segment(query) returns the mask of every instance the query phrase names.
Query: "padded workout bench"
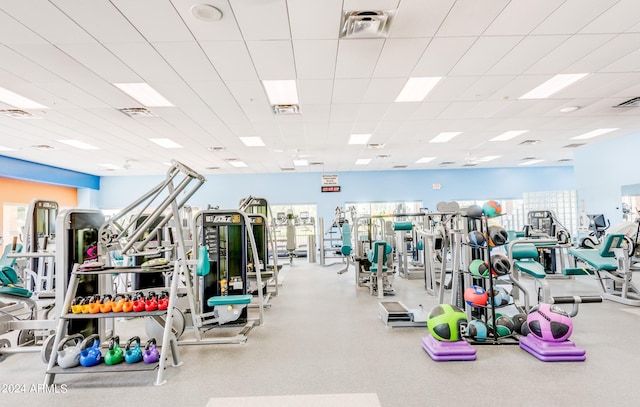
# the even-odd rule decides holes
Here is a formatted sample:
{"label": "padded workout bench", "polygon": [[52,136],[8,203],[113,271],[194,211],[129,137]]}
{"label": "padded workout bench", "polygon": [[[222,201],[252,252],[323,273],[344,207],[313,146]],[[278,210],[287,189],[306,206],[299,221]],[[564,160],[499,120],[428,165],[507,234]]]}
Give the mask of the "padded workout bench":
{"label": "padded workout bench", "polygon": [[244,295],[239,295],[217,296],[212,297],[207,300],[207,305],[214,308],[214,312],[218,318],[214,319],[217,323],[222,324],[235,321],[239,318],[241,311],[251,303],[253,296],[249,294]]}
{"label": "padded workout bench", "polygon": [[[548,303],[550,296],[550,288],[546,276],[544,266],[537,261],[539,254],[538,249],[534,243],[522,242],[515,240],[508,247],[508,253],[514,269],[530,276],[534,279],[535,288],[537,293],[537,302]],[[525,305],[528,310],[528,298],[525,298]],[[517,275],[513,277],[517,280]]]}
{"label": "padded workout bench", "polygon": [[633,284],[629,253],[622,247],[626,237],[622,234],[608,234],[600,248],[592,249],[585,249],[573,248],[568,251],[575,259],[584,263],[588,267],[582,268],[565,269],[565,274],[573,275],[584,274],[591,274],[596,277],[603,292],[603,298],[627,305],[640,306],[640,290]]}

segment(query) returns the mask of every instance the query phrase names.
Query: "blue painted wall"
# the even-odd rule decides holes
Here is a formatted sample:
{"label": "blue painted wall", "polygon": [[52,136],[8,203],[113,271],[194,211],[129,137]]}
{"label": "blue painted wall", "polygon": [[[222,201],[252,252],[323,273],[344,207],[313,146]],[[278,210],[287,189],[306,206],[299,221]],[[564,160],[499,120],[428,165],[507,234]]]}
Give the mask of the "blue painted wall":
{"label": "blue painted wall", "polygon": [[[577,149],[574,155],[575,177],[579,205],[583,202],[586,213],[603,213],[614,224],[622,220],[621,200],[623,187],[640,183],[640,133],[632,135],[594,144]],[[626,191],[634,190],[631,186]]]}
{"label": "blue painted wall", "polygon": [[[338,193],[320,193],[322,173],[235,174],[207,176],[207,181],[189,201],[189,205],[205,208],[209,205],[225,208],[236,208],[241,198],[251,195],[268,199],[271,204],[300,203],[318,204],[318,215],[328,220],[333,219],[335,207],[348,202],[389,201],[421,201],[424,207],[435,209],[437,203],[443,201],[477,199],[518,199],[526,192],[566,190],[575,189],[573,167],[540,167],[529,168],[472,169],[405,171],[351,172],[337,173],[342,190]],[[103,177],[96,207],[102,209],[121,209],[161,182],[165,178],[160,176]],[[441,184],[441,190],[432,190],[432,184]]]}
{"label": "blue painted wall", "polygon": [[59,168],[4,156],[0,156],[0,176],[7,178],[65,186],[69,187],[84,188],[92,189],[96,190],[100,188],[100,177],[92,175]]}

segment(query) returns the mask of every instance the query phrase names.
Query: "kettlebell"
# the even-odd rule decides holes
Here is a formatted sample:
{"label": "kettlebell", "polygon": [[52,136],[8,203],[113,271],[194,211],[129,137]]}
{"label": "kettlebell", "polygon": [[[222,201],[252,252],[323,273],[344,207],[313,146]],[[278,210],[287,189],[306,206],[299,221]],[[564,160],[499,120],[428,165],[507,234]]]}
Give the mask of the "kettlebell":
{"label": "kettlebell", "polygon": [[136,294],[135,298],[133,301],[133,312],[141,312],[145,310],[145,299],[143,294],[139,292],[137,293]]}
{"label": "kettlebell", "polygon": [[158,298],[158,304],[157,308],[162,311],[166,310],[168,307],[169,300],[169,296],[167,292],[163,290]]}
{"label": "kettlebell", "polygon": [[157,298],[155,292],[151,291],[150,293],[149,291],[147,298],[145,302],[145,310],[148,311],[153,311],[157,310],[158,306],[158,303]]}
{"label": "kettlebell", "polygon": [[123,360],[124,351],[119,344],[119,336],[115,336],[111,338],[107,352],[105,353],[104,360],[107,365],[115,365],[121,363]]}
{"label": "kettlebell", "polygon": [[98,295],[94,295],[91,299],[89,304],[88,305],[89,313],[91,314],[95,314],[100,312],[101,302],[100,303],[100,298]]}
{"label": "kettlebell", "polygon": [[134,311],[133,310],[133,305],[134,305],[133,301],[129,295],[126,295],[125,297],[125,301],[123,305],[122,311],[126,313]]}
{"label": "kettlebell", "polygon": [[92,297],[90,296],[86,296],[88,297],[83,298],[81,302],[80,307],[81,313],[86,314],[90,313],[89,312],[89,306],[92,300]]}
{"label": "kettlebell", "polygon": [[112,312],[117,313],[122,312],[124,307],[125,301],[126,301],[125,297],[119,294],[116,296],[112,302]]}
{"label": "kettlebell", "polygon": [[156,346],[156,338],[152,338],[147,341],[143,355],[143,361],[146,363],[154,363],[159,361],[159,352]]}
{"label": "kettlebell", "polygon": [[107,313],[112,311],[112,305],[113,307],[112,300],[112,296],[109,294],[104,294],[102,298],[100,306],[100,312],[103,313]]}
{"label": "kettlebell", "polygon": [[71,312],[74,314],[78,314],[82,313],[82,309],[83,297],[75,297],[71,304]]}
{"label": "kettlebell", "polygon": [[81,350],[79,360],[80,364],[85,367],[89,367],[94,366],[102,362],[102,354],[100,350],[100,340],[99,335],[93,334],[84,339],[81,344]]}
{"label": "kettlebell", "polygon": [[143,353],[140,344],[140,339],[137,335],[128,340],[125,350],[124,358],[126,363],[132,364],[133,363],[137,363],[143,360]]}
{"label": "kettlebell", "polygon": [[[74,334],[63,338],[60,343],[57,350],[57,356],[56,360],[58,365],[63,368],[70,368],[78,366],[80,362],[79,360],[81,349],[81,344],[84,338],[81,334]],[[74,342],[73,345],[69,345],[70,342]]]}

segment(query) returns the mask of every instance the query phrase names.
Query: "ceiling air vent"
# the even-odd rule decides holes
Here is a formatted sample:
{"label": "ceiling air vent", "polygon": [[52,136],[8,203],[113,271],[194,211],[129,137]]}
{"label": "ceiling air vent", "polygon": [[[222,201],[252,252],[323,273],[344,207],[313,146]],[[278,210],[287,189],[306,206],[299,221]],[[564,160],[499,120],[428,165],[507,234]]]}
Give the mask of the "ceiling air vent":
{"label": "ceiling air vent", "polygon": [[450,165],[455,164],[455,162],[449,161],[443,161],[445,162],[441,162],[439,165],[443,166],[447,166]]}
{"label": "ceiling air vent", "polygon": [[295,104],[280,104],[276,105],[273,105],[273,110],[275,114],[280,115],[293,115],[298,114],[300,113],[299,106]]}
{"label": "ceiling air vent", "polygon": [[312,166],[319,166],[324,165],[324,162],[314,161],[316,162],[309,162],[309,165]]}
{"label": "ceiling air vent", "polygon": [[391,155],[387,154],[380,154],[376,156],[376,158],[387,159],[391,157]]}
{"label": "ceiling air vent", "polygon": [[7,110],[0,110],[0,114],[9,117],[16,119],[41,119],[41,118],[30,113],[22,110],[16,109],[11,109]]}
{"label": "ceiling air vent", "polygon": [[159,117],[153,113],[149,110],[145,108],[123,108],[118,110],[122,111],[121,112],[133,118],[150,118]]}
{"label": "ceiling air vent", "polygon": [[295,171],[295,168],[291,167],[285,167],[280,169],[282,170],[280,171]]}
{"label": "ceiling air vent", "polygon": [[207,147],[208,151],[215,152],[224,151],[225,149],[224,147],[218,146],[210,146],[212,147]]}
{"label": "ceiling air vent", "polygon": [[344,15],[344,21],[340,35],[342,38],[375,38],[384,37],[388,31],[392,16],[392,11],[347,11]]}
{"label": "ceiling air vent", "polygon": [[585,143],[575,143],[571,144],[563,146],[563,148],[576,148],[587,144]]}
{"label": "ceiling air vent", "polygon": [[574,161],[570,158],[564,158],[566,159],[562,159],[558,160],[558,162],[567,163],[565,162],[570,162]]}
{"label": "ceiling air vent", "polygon": [[525,140],[518,144],[521,145],[532,145],[537,144],[541,142],[541,140],[533,139],[528,139],[530,140]]}
{"label": "ceiling air vent", "polygon": [[464,167],[473,167],[478,165],[475,163],[467,163],[462,166]]}
{"label": "ceiling air vent", "polygon": [[407,168],[407,165],[395,165],[391,168],[398,169],[402,169]]}
{"label": "ceiling air vent", "polygon": [[632,107],[636,107],[640,106],[640,97],[636,97],[631,99],[630,99],[617,105],[613,106],[615,108]]}
{"label": "ceiling air vent", "polygon": [[380,144],[372,143],[371,144],[367,144],[366,147],[368,149],[382,149],[384,146],[384,144]]}

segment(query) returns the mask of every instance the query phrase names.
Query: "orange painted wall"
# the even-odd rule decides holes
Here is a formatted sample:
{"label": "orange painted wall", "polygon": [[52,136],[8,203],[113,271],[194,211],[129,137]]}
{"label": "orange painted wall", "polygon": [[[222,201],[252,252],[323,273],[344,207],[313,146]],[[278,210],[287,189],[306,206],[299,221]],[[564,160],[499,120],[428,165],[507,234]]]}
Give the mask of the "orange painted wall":
{"label": "orange painted wall", "polygon": [[4,178],[0,178],[0,231],[3,231],[3,207],[5,203],[27,205],[31,200],[36,198],[46,200],[52,200],[58,203],[59,208],[76,208],[78,204],[77,188],[52,185]]}

